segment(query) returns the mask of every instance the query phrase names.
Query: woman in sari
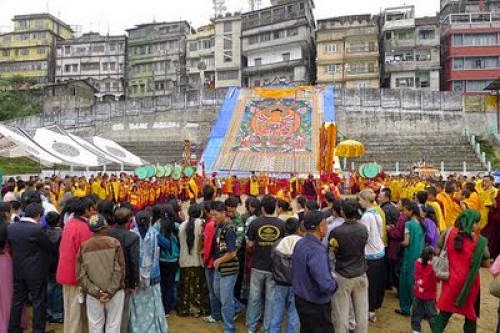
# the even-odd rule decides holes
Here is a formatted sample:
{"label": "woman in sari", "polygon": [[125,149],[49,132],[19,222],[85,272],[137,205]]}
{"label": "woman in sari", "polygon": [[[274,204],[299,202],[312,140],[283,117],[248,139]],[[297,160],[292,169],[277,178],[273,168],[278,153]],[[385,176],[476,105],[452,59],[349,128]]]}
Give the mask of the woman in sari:
{"label": "woman in sari", "polygon": [[500,198],[500,191],[498,191],[493,206],[489,209],[488,218],[488,224],[481,230],[481,234],[488,239],[488,245],[490,253],[491,258],[496,258],[500,253]]}
{"label": "woman in sari", "polygon": [[401,268],[399,282],[399,297],[400,309],[396,309],[395,312],[405,316],[409,316],[414,296],[413,292],[415,265],[415,263],[420,256],[425,244],[425,231],[423,225],[419,222],[420,214],[420,209],[416,203],[412,201],[405,201],[403,205],[403,212],[409,220],[406,222],[405,229],[404,239],[400,245],[404,248],[401,263]]}
{"label": "woman in sari", "polygon": [[480,283],[479,270],[481,266],[487,267],[489,266],[487,246],[487,240],[483,237],[479,235],[481,215],[477,210],[467,210],[459,215],[456,222],[456,226],[452,228],[443,235],[440,243],[443,244],[445,235],[448,235],[448,240],[446,244],[446,249],[449,261],[449,279],[442,282],[442,289],[437,306],[440,312],[433,322],[433,333],[440,333],[444,331],[452,314],[460,314],[465,316],[465,322],[463,328],[466,333],[476,332],[476,321],[479,314],[479,305]]}
{"label": "woman in sari", "polygon": [[168,328],[162,302],[160,284],[160,266],[159,262],[160,248],[168,249],[170,246],[168,240],[160,236],[157,230],[151,226],[151,215],[146,211],[137,212],[136,219],[136,226],[132,231],[140,236],[140,254],[139,263],[140,281],[138,289],[134,292],[131,298],[129,308],[129,333],[164,333],[168,332]]}
{"label": "woman in sari", "polygon": [[12,298],[13,290],[13,282],[12,259],[7,243],[7,229],[10,219],[10,203],[5,203],[0,203],[0,296],[0,332],[7,332],[9,322]]}

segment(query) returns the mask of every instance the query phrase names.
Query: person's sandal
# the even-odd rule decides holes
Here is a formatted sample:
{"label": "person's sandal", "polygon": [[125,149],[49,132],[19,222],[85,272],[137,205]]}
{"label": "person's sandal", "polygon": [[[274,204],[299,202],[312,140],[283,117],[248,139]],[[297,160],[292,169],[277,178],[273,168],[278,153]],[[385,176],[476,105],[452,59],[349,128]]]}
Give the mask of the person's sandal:
{"label": "person's sandal", "polygon": [[400,315],[406,317],[410,316],[410,314],[404,312],[400,309],[395,309],[395,311],[394,309],[395,313]]}

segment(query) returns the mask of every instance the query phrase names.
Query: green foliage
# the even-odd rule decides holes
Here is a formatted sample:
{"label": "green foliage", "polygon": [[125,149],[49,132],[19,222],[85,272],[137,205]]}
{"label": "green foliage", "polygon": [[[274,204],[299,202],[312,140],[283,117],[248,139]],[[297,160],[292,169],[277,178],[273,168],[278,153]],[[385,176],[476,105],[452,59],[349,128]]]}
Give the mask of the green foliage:
{"label": "green foliage", "polygon": [[7,79],[0,79],[0,121],[10,120],[15,118],[28,116],[39,113],[42,111],[41,105],[35,102],[30,99],[30,91],[33,86],[36,85],[36,81],[32,79],[19,76],[15,76]]}
{"label": "green foliage", "polygon": [[491,161],[493,171],[494,170],[500,170],[500,159],[497,155],[497,151],[493,145],[487,140],[481,138],[477,138],[477,142],[480,144],[481,150],[481,151],[485,153],[487,161]]}
{"label": "green foliage", "polygon": [[3,175],[5,175],[34,174],[32,173],[38,174],[40,171],[40,167],[38,163],[27,158],[12,158],[0,157],[0,169]]}

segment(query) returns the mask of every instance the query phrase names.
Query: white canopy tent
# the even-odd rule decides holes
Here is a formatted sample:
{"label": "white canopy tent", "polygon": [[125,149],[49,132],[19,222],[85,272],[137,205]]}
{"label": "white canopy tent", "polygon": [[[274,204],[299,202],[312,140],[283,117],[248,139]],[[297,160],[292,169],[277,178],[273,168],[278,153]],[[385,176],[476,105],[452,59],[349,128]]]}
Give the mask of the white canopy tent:
{"label": "white canopy tent", "polygon": [[103,138],[95,135],[92,139],[94,145],[98,148],[106,153],[111,156],[122,161],[122,164],[129,166],[136,166],[134,167],[150,164],[139,157],[133,154],[115,142],[111,140]]}
{"label": "white canopy tent", "polygon": [[40,163],[47,166],[58,164],[79,167],[99,167],[114,163],[124,166],[131,166],[135,167],[144,165],[148,163],[119,145],[114,141],[96,136],[90,140],[86,140],[73,134],[68,133],[56,126],[50,128],[40,128],[36,130],[33,136],[19,128],[0,124],[0,156],[11,157],[27,157]]}
{"label": "white canopy tent", "polygon": [[46,151],[35,142],[24,132],[14,127],[10,127],[0,124],[0,155],[8,157],[26,157],[39,162],[45,165],[64,164],[63,160]]}

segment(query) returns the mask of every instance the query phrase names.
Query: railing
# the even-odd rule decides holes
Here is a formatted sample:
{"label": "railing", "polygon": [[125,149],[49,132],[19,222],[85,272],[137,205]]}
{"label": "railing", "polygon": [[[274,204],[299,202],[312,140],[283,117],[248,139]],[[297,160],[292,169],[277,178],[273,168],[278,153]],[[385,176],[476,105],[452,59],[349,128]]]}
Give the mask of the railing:
{"label": "railing", "polygon": [[[492,168],[491,161],[486,160],[486,153],[481,151],[481,148],[480,143],[477,142],[476,137],[477,136],[472,135],[466,128],[464,129],[463,130],[462,135],[466,138],[468,142],[474,150],[474,151],[476,155],[479,159],[481,163],[488,171],[489,172],[491,172]],[[464,169],[466,169],[466,165],[464,163]]]}

